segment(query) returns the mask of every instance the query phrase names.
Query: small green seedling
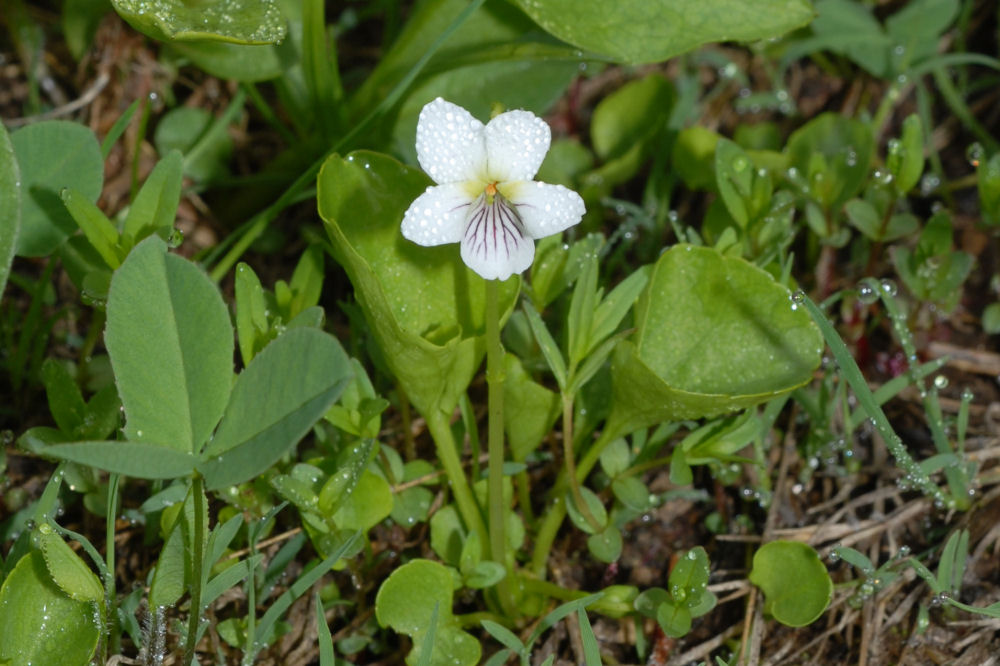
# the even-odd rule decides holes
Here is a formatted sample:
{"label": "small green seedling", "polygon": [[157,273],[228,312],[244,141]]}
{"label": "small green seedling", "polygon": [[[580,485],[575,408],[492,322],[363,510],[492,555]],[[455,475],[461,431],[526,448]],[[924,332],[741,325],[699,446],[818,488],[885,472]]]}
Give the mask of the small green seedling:
{"label": "small green seedling", "polygon": [[671,637],[678,638],[685,635],[690,631],[693,619],[706,614],[714,608],[718,599],[707,587],[709,576],[709,560],[704,548],[699,546],[679,555],[669,577],[669,591],[658,588],[649,589],[640,594],[634,601],[634,607],[642,615],[655,619],[666,634]]}
{"label": "small green seedling", "polygon": [[815,550],[802,542],[778,540],[764,545],[754,554],[753,567],[748,579],[762,590],[765,596],[764,611],[783,624],[794,627],[806,626],[816,620],[828,606],[832,597],[833,585],[828,573]]}

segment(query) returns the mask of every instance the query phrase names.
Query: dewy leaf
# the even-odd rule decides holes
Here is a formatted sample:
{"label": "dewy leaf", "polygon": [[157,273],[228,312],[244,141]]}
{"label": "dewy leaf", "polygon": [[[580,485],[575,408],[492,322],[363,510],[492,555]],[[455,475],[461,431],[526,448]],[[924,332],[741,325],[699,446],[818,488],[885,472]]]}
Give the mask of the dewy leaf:
{"label": "dewy leaf", "polygon": [[0,297],[3,294],[16,248],[21,222],[21,199],[22,193],[20,172],[10,136],[0,123]]}
{"label": "dewy leaf", "polygon": [[96,602],[104,599],[104,589],[93,572],[62,538],[47,524],[41,524],[38,528],[35,538],[43,556],[48,571],[52,579],[62,591],[74,600]]}
{"label": "dewy leaf", "polygon": [[133,201],[125,220],[123,233],[131,238],[133,245],[151,233],[161,229],[173,227],[181,191],[183,158],[179,150],[174,149],[158,162],[149,175]]}
{"label": "dewy leaf", "polygon": [[826,569],[815,550],[807,544],[793,541],[774,541],[764,545],[755,553],[749,579],[763,591],[765,596],[764,611],[786,626],[798,627],[810,624],[820,616],[829,604],[832,596],[833,586]]}
{"label": "dewy leaf", "polygon": [[196,452],[208,438],[225,409],[232,383],[234,340],[228,312],[217,288],[199,268],[181,257],[167,253],[165,243],[153,235],[136,246],[112,278],[107,305],[106,343],[126,416],[125,432],[130,440],[154,442],[187,453]]}
{"label": "dewy leaf", "polygon": [[111,0],[115,10],[138,31],[161,41],[182,40],[214,40],[239,44],[268,44],[281,41],[285,35],[285,22],[275,0]]}
{"label": "dewy leaf", "polygon": [[597,0],[515,0],[517,4],[543,28],[557,37],[576,46],[613,57],[628,64],[658,62],[689,51],[702,44],[719,41],[748,41],[775,37],[807,23],[814,16],[808,0],[622,0],[613,4]]}
{"label": "dewy leaf", "polygon": [[636,343],[622,341],[612,357],[614,396],[608,429],[619,435],[660,422],[711,416],[757,404],[791,390],[809,380],[821,357],[822,338],[806,312],[795,308],[789,291],[765,272],[740,258],[724,256],[710,248],[678,244],[663,254],[653,268],[648,285],[636,308]]}
{"label": "dewy leaf", "polygon": [[214,437],[201,456],[205,462],[198,467],[205,477],[208,490],[245,481],[263,472],[296,444],[323,415],[338,396],[352,376],[349,359],[335,338],[319,330],[308,328],[290,329],[264,348],[238,377],[222,421]]}
{"label": "dewy leaf", "polygon": [[[359,302],[389,366],[404,387],[413,404],[424,414],[435,408],[450,412],[474,375],[484,353],[485,282],[461,262],[458,244],[424,248],[402,238],[399,225],[408,206],[431,183],[424,174],[377,153],[360,151],[344,157],[332,155],[323,166],[318,179],[318,204],[337,258],[349,275]],[[500,285],[501,312],[505,318],[513,306],[519,287],[519,280],[508,280]]]}
{"label": "dewy leaf", "polygon": [[197,460],[193,455],[176,449],[166,444],[147,441],[85,441],[44,446],[37,446],[35,442],[28,441],[27,445],[38,454],[79,463],[103,470],[140,478],[153,479],[171,479],[186,476],[194,471]]}
{"label": "dewy leaf", "polygon": [[17,255],[35,257],[49,255],[76,229],[76,225],[60,199],[60,192],[65,188],[72,188],[92,202],[97,200],[103,184],[103,163],[99,144],[92,131],[80,124],[66,121],[45,121],[24,127],[11,135],[11,140],[20,170],[21,181],[21,227],[17,242]]}
{"label": "dewy leaf", "polygon": [[453,576],[445,566],[431,560],[415,559],[396,569],[382,584],[376,597],[375,610],[378,623],[410,636],[413,640],[413,647],[407,658],[407,664],[413,664],[420,652],[437,607],[437,615],[430,663],[437,665],[470,666],[479,662],[481,650],[478,640],[461,629],[452,612]]}
{"label": "dewy leaf", "polygon": [[72,599],[56,586],[49,576],[42,553],[34,550],[20,560],[0,588],[0,664],[30,664],[34,666],[83,666],[89,663],[97,644],[99,633],[97,621],[99,614],[94,603]]}

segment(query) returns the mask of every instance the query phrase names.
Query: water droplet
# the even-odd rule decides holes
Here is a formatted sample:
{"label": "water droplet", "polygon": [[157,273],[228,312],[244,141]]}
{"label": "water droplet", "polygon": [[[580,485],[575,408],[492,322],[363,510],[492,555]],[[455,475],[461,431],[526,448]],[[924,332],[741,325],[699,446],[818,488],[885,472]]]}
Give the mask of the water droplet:
{"label": "water droplet", "polygon": [[984,156],[984,151],[983,147],[980,143],[976,142],[967,147],[966,152],[966,157],[972,167],[977,167]]}
{"label": "water droplet", "polygon": [[737,172],[741,172],[746,169],[749,163],[746,157],[738,156],[732,160],[731,166],[733,170]]}
{"label": "water droplet", "polygon": [[970,402],[975,398],[973,391],[967,387],[963,389],[961,396],[962,401],[966,402]]}
{"label": "water droplet", "polygon": [[870,305],[876,303],[879,297],[879,290],[876,288],[877,284],[871,278],[867,278],[859,283],[857,288],[858,300],[865,305]]}
{"label": "water droplet", "polygon": [[895,297],[898,291],[896,283],[892,280],[888,279],[882,279],[879,284],[882,294],[891,297]]}
{"label": "water droplet", "polygon": [[943,375],[937,375],[933,381],[934,387],[940,390],[944,389],[949,385],[949,380]]}
{"label": "water droplet", "polygon": [[184,234],[181,230],[174,228],[176,229],[172,229],[168,236],[167,243],[170,248],[177,248],[183,243],[184,239]]}

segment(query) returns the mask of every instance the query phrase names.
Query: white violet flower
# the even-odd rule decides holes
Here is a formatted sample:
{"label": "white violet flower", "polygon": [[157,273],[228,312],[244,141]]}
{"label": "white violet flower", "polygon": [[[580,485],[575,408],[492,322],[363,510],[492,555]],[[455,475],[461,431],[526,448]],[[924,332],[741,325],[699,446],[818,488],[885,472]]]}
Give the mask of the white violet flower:
{"label": "white violet flower", "polygon": [[416,149],[420,166],[438,185],[431,186],[410,205],[402,220],[402,233],[407,239],[424,246],[460,242],[462,260],[483,278],[503,280],[528,268],[534,258],[534,240],[559,232],[580,222],[586,207],[578,194],[562,186],[532,181],[550,146],[551,133],[547,124],[531,112],[518,110],[501,113],[484,125],[466,110],[441,98],[437,98],[422,108],[417,125]]}

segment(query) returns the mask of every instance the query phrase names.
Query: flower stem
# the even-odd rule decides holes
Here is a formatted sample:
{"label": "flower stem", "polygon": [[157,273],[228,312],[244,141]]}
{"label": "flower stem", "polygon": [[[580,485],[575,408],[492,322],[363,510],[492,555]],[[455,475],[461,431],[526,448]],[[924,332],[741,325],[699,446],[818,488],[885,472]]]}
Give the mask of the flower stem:
{"label": "flower stem", "polygon": [[510,570],[507,563],[505,529],[505,504],[503,494],[504,433],[503,412],[503,390],[505,378],[504,353],[500,337],[499,284],[498,280],[486,280],[486,322],[488,405],[488,499],[490,552],[492,560],[501,564],[507,574],[497,585],[501,606],[508,615],[512,609]]}
{"label": "flower stem", "polygon": [[[552,491],[552,502],[537,533],[532,561],[532,570],[537,577],[544,579],[548,556],[567,511],[563,495],[570,484],[570,470],[564,465],[558,475]],[[619,428],[610,428],[606,426],[600,437],[592,444],[577,466],[574,478],[577,483],[585,479],[598,461],[601,452],[613,441],[622,435]]]}
{"label": "flower stem", "polygon": [[575,459],[573,420],[573,407],[574,397],[564,392],[562,398],[563,448],[564,465],[567,471],[567,476],[573,501],[581,515],[595,531],[601,531],[604,526],[600,524],[594,516],[582,494],[580,487],[581,480],[577,478]]}

